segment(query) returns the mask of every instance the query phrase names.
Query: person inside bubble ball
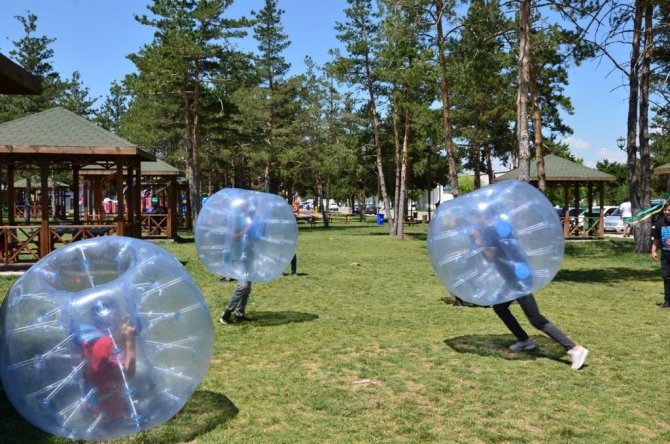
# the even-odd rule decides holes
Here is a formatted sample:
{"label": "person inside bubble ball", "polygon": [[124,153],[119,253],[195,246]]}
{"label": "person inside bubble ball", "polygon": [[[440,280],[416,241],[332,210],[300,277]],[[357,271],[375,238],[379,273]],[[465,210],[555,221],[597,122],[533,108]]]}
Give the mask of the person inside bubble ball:
{"label": "person inside bubble ball", "polygon": [[660,248],[661,254],[661,275],[664,285],[664,302],[659,306],[662,308],[670,308],[670,200],[663,205],[663,217],[655,220],[652,229],[651,259],[655,261],[659,259],[658,251]]}
{"label": "person inside bubble ball", "polygon": [[[472,234],[472,239],[483,255],[486,260],[493,263],[505,281],[505,290],[510,291],[518,290],[522,292],[530,287],[532,282],[532,273],[525,254],[519,245],[510,221],[504,213],[494,215],[490,208],[482,208],[475,216],[475,224]],[[588,349],[575,343],[540,313],[537,303],[532,292],[516,299],[521,307],[525,315],[533,326],[546,334],[555,341],[564,347],[572,362],[571,368],[576,371],[583,366],[589,353]],[[527,351],[535,349],[536,345],[519,323],[510,310],[511,301],[493,305],[494,311],[518,341],[509,347],[512,351]]]}
{"label": "person inside bubble ball", "polygon": [[92,408],[98,413],[103,414],[106,421],[113,421],[125,417],[129,412],[129,392],[127,384],[127,380],[135,374],[135,360],[136,330],[132,323],[128,314],[121,313],[116,303],[112,300],[101,299],[95,302],[91,308],[93,325],[82,326],[80,335],[83,354],[86,363],[83,378],[87,389],[93,389]]}
{"label": "person inside bubble ball", "polygon": [[[262,236],[263,229],[260,221],[255,217],[257,202],[253,199],[241,202],[240,211],[235,215],[232,228],[231,259],[232,265],[242,275],[248,274],[253,260],[253,242]],[[235,313],[235,322],[252,321],[245,313],[252,288],[251,282],[246,279],[239,279],[234,289],[230,299],[218,322],[224,325],[232,323],[232,314]]]}

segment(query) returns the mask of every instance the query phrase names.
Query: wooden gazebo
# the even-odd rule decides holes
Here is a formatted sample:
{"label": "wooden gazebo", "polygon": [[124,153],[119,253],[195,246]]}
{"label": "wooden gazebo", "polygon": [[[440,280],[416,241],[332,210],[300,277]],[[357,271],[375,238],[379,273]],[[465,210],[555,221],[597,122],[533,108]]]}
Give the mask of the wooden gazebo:
{"label": "wooden gazebo", "polygon": [[[178,205],[177,198],[177,179],[181,174],[178,169],[159,159],[154,162],[141,162],[141,184],[139,197],[140,201],[141,225],[141,234],[142,238],[169,239],[176,238]],[[118,212],[118,202],[114,201],[107,205],[103,196],[103,188],[104,184],[114,180],[116,170],[105,169],[98,165],[91,165],[81,169],[80,174],[90,185],[84,189],[84,205],[83,209],[85,220],[90,220],[115,218]]]}
{"label": "wooden gazebo", "polygon": [[[0,196],[0,214],[3,206],[8,208],[8,223],[0,222],[0,270],[23,267],[43,257],[59,245],[90,237],[113,234],[140,237],[139,187],[141,171],[141,161],[156,161],[154,156],[141,150],[131,143],[109,132],[63,108],[55,108],[12,121],[0,124],[0,183],[6,184],[6,188]],[[68,220],[51,223],[48,211],[41,211],[39,225],[20,223],[15,220],[15,208],[16,200],[14,184],[18,174],[37,175],[40,191],[40,208],[48,208],[49,176],[70,174],[74,203],[79,201],[79,175],[81,168],[87,165],[96,165],[116,171],[116,187],[119,211],[114,221],[95,224],[82,224],[78,204],[74,205],[72,215]]]}
{"label": "wooden gazebo", "polygon": [[[595,238],[604,238],[604,232],[603,211],[595,214],[593,210],[595,195],[597,190],[598,206],[602,209],[604,205],[605,183],[616,180],[614,176],[582,165],[554,155],[546,155],[545,159],[545,174],[547,186],[558,186],[563,188],[563,215],[562,220],[565,237],[578,239]],[[579,211],[581,198],[579,190],[583,187],[587,188],[587,211],[583,228],[576,223],[571,224],[570,218],[568,214],[572,192],[572,206]],[[530,167],[530,183],[537,186],[538,181],[536,161],[532,161]],[[497,178],[496,181],[511,179],[518,179],[519,175],[518,169],[514,169]]]}

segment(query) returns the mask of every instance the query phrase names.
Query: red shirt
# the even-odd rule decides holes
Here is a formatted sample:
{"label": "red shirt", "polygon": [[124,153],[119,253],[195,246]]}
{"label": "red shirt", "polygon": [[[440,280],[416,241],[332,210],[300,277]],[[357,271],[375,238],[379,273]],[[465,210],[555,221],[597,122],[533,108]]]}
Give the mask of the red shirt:
{"label": "red shirt", "polygon": [[104,336],[84,344],[83,351],[84,358],[88,361],[84,375],[85,381],[92,385],[96,391],[95,396],[96,400],[95,409],[99,412],[104,414],[107,420],[117,419],[126,415],[127,411],[124,393],[124,385],[119,362],[113,355],[113,342],[110,336]]}

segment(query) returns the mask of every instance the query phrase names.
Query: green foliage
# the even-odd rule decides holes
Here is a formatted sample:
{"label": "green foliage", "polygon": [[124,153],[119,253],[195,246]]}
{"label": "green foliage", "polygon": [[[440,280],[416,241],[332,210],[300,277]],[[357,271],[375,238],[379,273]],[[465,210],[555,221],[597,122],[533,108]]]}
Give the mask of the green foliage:
{"label": "green foliage", "polygon": [[105,129],[115,134],[118,134],[121,124],[121,120],[127,111],[128,105],[128,94],[124,87],[115,81],[113,81],[109,91],[109,95],[105,99],[95,119],[98,124]]}
{"label": "green foliage", "polygon": [[597,163],[596,168],[600,171],[610,174],[616,177],[616,181],[605,184],[605,204],[610,205],[618,205],[625,201],[630,200],[627,180],[628,170],[627,165],[616,162],[609,162],[607,159]]}
{"label": "green foliage", "polygon": [[464,166],[475,171],[487,171],[485,163],[486,153],[500,158],[508,156],[513,147],[512,130],[515,117],[515,93],[508,86],[516,76],[511,55],[505,49],[505,31],[513,25],[503,15],[500,5],[497,1],[487,2],[477,0],[472,2],[457,35],[449,43],[448,48],[450,52],[449,63],[451,102],[454,108],[453,112],[454,132],[457,137],[469,146],[469,151],[464,160]]}
{"label": "green foliage", "polygon": [[84,111],[83,117],[89,117],[93,102],[87,98],[88,90],[81,84],[78,71],[74,73],[71,81],[63,81],[59,73],[54,70],[52,60],[55,54],[51,46],[56,39],[37,35],[37,16],[27,11],[26,16],[17,16],[16,19],[22,24],[25,35],[18,40],[13,42],[14,46],[9,52],[10,56],[22,67],[40,80],[43,90],[40,95],[0,95],[0,123],[12,120],[46,110],[56,106],[63,106],[75,112]]}

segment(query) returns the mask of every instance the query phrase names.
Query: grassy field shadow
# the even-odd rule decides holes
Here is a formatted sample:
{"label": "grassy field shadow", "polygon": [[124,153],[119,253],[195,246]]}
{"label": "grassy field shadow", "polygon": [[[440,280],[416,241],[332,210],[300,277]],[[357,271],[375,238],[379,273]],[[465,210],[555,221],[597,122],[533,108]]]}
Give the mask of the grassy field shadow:
{"label": "grassy field shadow", "polygon": [[[114,441],[124,443],[192,442],[198,437],[233,419],[239,412],[236,406],[224,395],[208,391],[196,391],[177,415],[165,423],[161,425],[134,435]],[[37,428],[22,417],[14,408],[3,390],[0,390],[0,434],[2,443],[52,443],[57,442],[70,443],[75,441],[64,438],[56,437]]]}
{"label": "grassy field shadow", "polygon": [[508,334],[492,335],[466,335],[448,339],[443,342],[448,346],[460,353],[472,353],[480,356],[493,357],[497,357],[509,360],[533,360],[545,358],[557,361],[563,363],[569,363],[565,350],[548,338],[543,336],[531,336],[538,346],[535,350],[524,352],[513,352],[507,347],[515,342],[515,338]]}
{"label": "grassy field shadow", "polygon": [[252,326],[259,327],[265,327],[282,325],[292,323],[296,323],[312,321],[318,319],[318,315],[307,313],[291,311],[280,311],[276,312],[254,312],[249,314],[249,317],[253,319]]}
{"label": "grassy field shadow", "polygon": [[[53,443],[53,436],[40,430],[24,419],[13,406],[6,395],[4,389],[0,389],[0,436],[0,440],[4,443],[23,443],[27,442],[36,443]],[[72,441],[62,441],[66,443]]]}
{"label": "grassy field shadow", "polygon": [[197,390],[179,413],[169,421],[157,427],[119,441],[120,442],[147,443],[187,442],[195,442],[197,438],[235,418],[240,410],[224,395],[214,392]]}

